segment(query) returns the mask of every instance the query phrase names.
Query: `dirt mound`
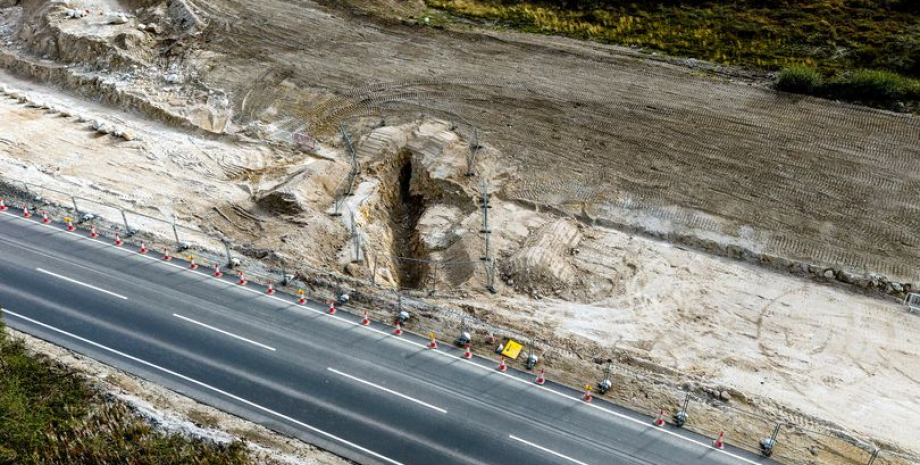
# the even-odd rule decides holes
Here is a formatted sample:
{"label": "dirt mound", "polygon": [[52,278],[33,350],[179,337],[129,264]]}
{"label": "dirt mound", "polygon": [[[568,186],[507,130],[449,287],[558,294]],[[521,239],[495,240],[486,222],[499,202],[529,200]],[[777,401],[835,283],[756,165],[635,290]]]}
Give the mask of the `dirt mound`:
{"label": "dirt mound", "polygon": [[531,292],[534,290],[557,291],[574,287],[579,273],[569,260],[582,238],[578,227],[570,220],[560,219],[543,226],[529,237],[522,248],[515,252],[505,264],[504,272],[506,281],[514,287]]}

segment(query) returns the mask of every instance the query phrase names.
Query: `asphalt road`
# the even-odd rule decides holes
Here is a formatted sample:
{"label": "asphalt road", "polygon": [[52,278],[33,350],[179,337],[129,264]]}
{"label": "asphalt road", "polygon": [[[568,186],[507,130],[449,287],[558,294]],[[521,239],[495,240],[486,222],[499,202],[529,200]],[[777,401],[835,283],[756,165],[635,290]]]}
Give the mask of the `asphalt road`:
{"label": "asphalt road", "polygon": [[671,465],[776,463],[730,446],[724,451],[712,448],[710,439],[668,426],[658,429],[649,418],[599,400],[587,405],[579,392],[551,383],[537,387],[530,373],[496,371],[496,361],[479,358],[465,361],[453,347],[426,348],[424,339],[413,335],[394,336],[390,326],[374,323],[365,328],[358,317],[342,312],[330,316],[321,304],[297,305],[293,296],[278,294],[269,297],[259,286],[239,286],[231,278],[215,279],[209,269],[191,271],[183,261],[163,262],[159,254],[142,255],[130,247],[115,247],[109,239],[90,239],[85,232],[68,232],[60,225],[46,225],[12,210],[0,213],[0,300],[7,325],[110,364],[216,407],[325,448],[362,464],[562,464],[573,465],[664,464]]}

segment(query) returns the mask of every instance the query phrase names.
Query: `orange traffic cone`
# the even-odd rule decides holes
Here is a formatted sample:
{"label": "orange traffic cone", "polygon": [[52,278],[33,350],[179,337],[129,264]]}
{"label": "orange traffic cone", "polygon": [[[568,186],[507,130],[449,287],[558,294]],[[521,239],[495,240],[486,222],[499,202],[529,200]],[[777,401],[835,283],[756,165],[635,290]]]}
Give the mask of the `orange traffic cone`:
{"label": "orange traffic cone", "polygon": [[541,368],[540,372],[536,379],[535,378],[535,383],[539,385],[544,385],[545,383],[545,376],[544,378],[545,372],[545,368]]}
{"label": "orange traffic cone", "polygon": [[659,414],[654,423],[654,425],[658,427],[662,427],[665,425],[664,414],[665,413],[663,409],[661,409]]}
{"label": "orange traffic cone", "polygon": [[436,349],[437,347],[437,343],[435,338],[435,334],[436,333],[432,332],[428,335],[430,336],[430,340],[427,346],[430,349]]}
{"label": "orange traffic cone", "polygon": [[469,343],[468,342],[465,346],[465,351],[463,355],[464,358],[469,359],[472,357],[471,348],[471,344]]}
{"label": "orange traffic cone", "polygon": [[394,335],[400,336],[403,332],[401,328],[401,326],[399,322],[396,322],[394,333]]}
{"label": "orange traffic cone", "polygon": [[366,309],[363,313],[363,318],[361,324],[364,326],[368,326],[370,323],[367,310]]}
{"label": "orange traffic cone", "polygon": [[718,438],[713,441],[713,447],[721,450],[725,448],[724,439],[724,431],[720,431]]}
{"label": "orange traffic cone", "polygon": [[498,371],[502,372],[506,372],[507,370],[507,366],[505,362],[505,357],[501,355],[500,359],[500,363],[498,367],[497,368]]}

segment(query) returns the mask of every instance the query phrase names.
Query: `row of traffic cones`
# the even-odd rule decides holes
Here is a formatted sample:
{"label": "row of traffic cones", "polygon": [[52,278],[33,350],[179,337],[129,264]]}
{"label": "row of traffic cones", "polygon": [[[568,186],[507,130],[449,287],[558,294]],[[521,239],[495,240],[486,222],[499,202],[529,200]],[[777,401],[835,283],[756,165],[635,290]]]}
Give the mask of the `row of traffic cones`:
{"label": "row of traffic cones", "polygon": [[[713,440],[712,447],[721,450],[725,448],[724,431],[720,431],[717,438]],[[657,427],[662,427],[666,424],[665,417],[666,411],[662,408],[652,424]],[[589,403],[593,400],[592,385],[586,385],[583,397],[584,402]],[[438,346],[435,333],[431,331],[427,345],[428,349],[437,349]],[[545,376],[545,368],[541,368],[534,382],[539,385],[544,385],[546,381]],[[500,362],[496,369],[501,372],[507,372],[508,366],[504,356],[500,356]],[[464,344],[464,351],[462,357],[468,359],[472,358],[471,344]],[[300,288],[297,302],[300,306],[306,304],[305,291]],[[71,218],[67,216],[64,220],[67,231],[74,231],[75,227]],[[239,270],[237,283],[244,286],[248,283],[242,270]],[[188,256],[189,268],[194,270],[199,267],[194,256]],[[115,232],[114,244],[121,247],[124,243],[119,232]],[[394,335],[400,336],[404,332],[399,321],[395,323]],[[223,274],[218,263],[215,262],[213,276],[220,278]],[[33,214],[27,206],[22,206],[23,218],[31,218]],[[90,237],[95,239],[100,236],[94,224],[90,226]],[[270,295],[275,294],[273,282],[268,281],[266,293]],[[366,309],[360,324],[367,327],[370,323]],[[328,311],[331,316],[337,312],[334,301],[330,301]],[[41,215],[43,224],[50,224],[51,221],[46,212],[42,211]],[[168,262],[172,259],[169,249],[164,249],[163,260]],[[9,208],[3,199],[0,199],[0,211],[5,211]],[[148,253],[145,243],[141,242],[139,253],[144,254]],[[488,343],[492,344],[496,342],[494,334],[490,333],[487,339]]]}

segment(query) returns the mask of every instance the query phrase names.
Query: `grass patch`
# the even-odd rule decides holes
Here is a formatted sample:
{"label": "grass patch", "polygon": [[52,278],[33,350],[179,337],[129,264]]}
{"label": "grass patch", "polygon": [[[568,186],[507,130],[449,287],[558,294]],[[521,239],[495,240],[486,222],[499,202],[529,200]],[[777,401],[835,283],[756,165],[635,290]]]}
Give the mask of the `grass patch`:
{"label": "grass patch", "polygon": [[867,101],[865,91],[876,101],[890,103],[895,95],[911,95],[909,81],[899,83],[897,76],[920,78],[920,2],[913,0],[590,0],[426,0],[427,5],[464,18],[499,24],[528,32],[551,34],[645,48],[678,57],[693,57],[722,64],[767,70],[786,70],[779,85],[797,89],[826,88],[809,70],[815,70],[822,76],[838,76],[834,94],[851,101]]}
{"label": "grass patch", "polygon": [[185,464],[206,464],[247,465],[251,463],[245,450],[239,442],[224,446],[157,431],[136,415],[124,403],[104,398],[102,394],[92,389],[80,375],[43,357],[36,357],[27,353],[22,342],[8,337],[0,321],[0,465],[77,464],[130,464],[134,465]]}
{"label": "grass patch", "polygon": [[778,90],[866,104],[901,111],[908,109],[915,110],[920,99],[920,80],[912,79],[887,71],[862,69],[846,73],[827,79],[816,69],[803,66],[794,66],[785,69],[780,73],[775,84]]}
{"label": "grass patch", "polygon": [[796,65],[782,70],[777,79],[776,86],[778,90],[795,93],[808,94],[813,94],[824,87],[824,79],[821,73],[815,69],[806,66]]}

